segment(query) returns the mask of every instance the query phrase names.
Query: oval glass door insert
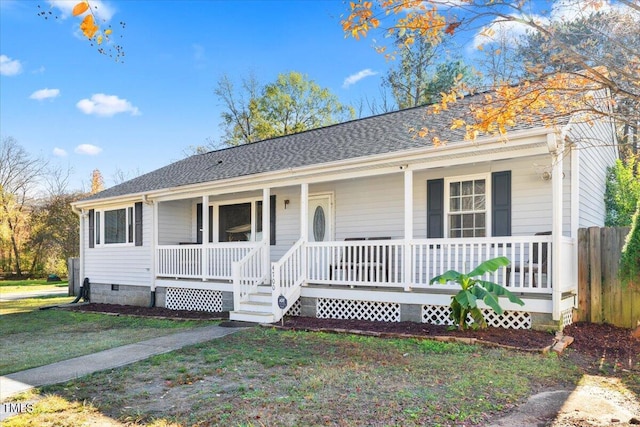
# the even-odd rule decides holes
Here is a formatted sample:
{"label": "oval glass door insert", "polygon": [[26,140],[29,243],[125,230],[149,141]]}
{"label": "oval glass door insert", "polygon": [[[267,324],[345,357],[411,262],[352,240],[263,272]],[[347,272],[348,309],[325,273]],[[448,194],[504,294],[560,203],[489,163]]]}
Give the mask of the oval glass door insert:
{"label": "oval glass door insert", "polygon": [[313,230],[314,240],[320,242],[324,240],[326,225],[325,213],[322,206],[317,206],[314,213],[313,222]]}

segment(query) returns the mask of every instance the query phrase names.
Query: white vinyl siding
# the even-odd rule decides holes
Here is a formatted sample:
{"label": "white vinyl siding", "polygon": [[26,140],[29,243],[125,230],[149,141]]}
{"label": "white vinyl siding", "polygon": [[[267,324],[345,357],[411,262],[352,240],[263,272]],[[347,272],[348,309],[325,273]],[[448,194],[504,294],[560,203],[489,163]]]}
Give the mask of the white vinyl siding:
{"label": "white vinyl siding", "polygon": [[160,202],[158,210],[158,221],[159,227],[158,244],[165,245],[177,244],[183,242],[195,242],[195,225],[192,224],[192,220],[195,221],[195,204],[190,200],[180,200],[176,201]]}
{"label": "white vinyl siding", "polygon": [[310,194],[330,191],[334,193],[335,207],[335,238],[340,241],[346,238],[359,237],[381,237],[404,238],[404,218],[403,173],[395,174],[348,180],[337,181],[331,183],[314,185],[310,187]]}
{"label": "white vinyl siding", "polygon": [[618,157],[617,148],[611,141],[612,128],[607,122],[600,120],[591,125],[587,124],[577,124],[572,127],[569,136],[573,142],[577,144],[579,152],[579,166],[580,170],[579,179],[579,222],[578,227],[603,226],[606,214],[604,200],[606,177],[606,169],[613,165]]}
{"label": "white vinyl siding", "polygon": [[[278,261],[300,237],[300,186],[290,187],[273,189],[271,194],[276,196],[276,245],[270,247],[270,255],[273,262]],[[285,210],[285,199],[289,201]]]}
{"label": "white vinyl siding", "polygon": [[153,209],[151,205],[143,204],[143,246],[125,245],[104,245],[88,249],[88,216],[83,222],[83,229],[85,246],[84,251],[84,275],[93,283],[130,285],[139,286],[151,286],[151,260]]}

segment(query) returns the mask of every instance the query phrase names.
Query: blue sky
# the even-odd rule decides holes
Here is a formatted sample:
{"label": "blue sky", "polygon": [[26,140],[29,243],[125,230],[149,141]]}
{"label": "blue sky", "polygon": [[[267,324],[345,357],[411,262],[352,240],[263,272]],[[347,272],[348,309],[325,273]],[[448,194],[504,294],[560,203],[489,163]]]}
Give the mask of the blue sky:
{"label": "blue sky", "polygon": [[[219,78],[224,72],[236,80],[253,72],[262,83],[272,82],[280,72],[301,71],[324,88],[328,87],[345,104],[356,104],[361,100],[379,98],[381,79],[391,65],[372,49],[372,37],[359,41],[344,37],[339,20],[348,6],[342,1],[290,1],[92,0],[115,30],[113,36],[125,50],[124,62],[118,63],[99,53],[79,34],[79,19],[68,15],[76,0],[0,0],[0,133],[2,138],[13,137],[30,153],[49,159],[51,164],[73,169],[69,189],[89,188],[91,170],[101,170],[107,187],[114,184],[114,174],[119,170],[130,177],[156,169],[183,157],[186,147],[206,144],[208,138],[219,139],[222,107],[213,92]],[[531,0],[531,12],[547,10],[550,18],[566,17],[576,13],[551,0]],[[468,33],[461,52],[469,56],[478,40]],[[59,18],[46,20],[36,14],[41,10],[51,10]],[[523,32],[512,27],[506,28],[495,27],[495,31]],[[120,20],[126,23],[126,29],[119,28]]]}
{"label": "blue sky", "polygon": [[[306,74],[323,87],[328,87],[345,103],[378,96],[380,77],[389,66],[384,59],[373,51],[370,42],[343,38],[339,18],[345,6],[341,1],[114,1],[98,4],[112,12],[113,36],[123,36],[120,43],[125,51],[124,63],[118,63],[99,53],[78,35],[79,19],[67,15],[59,8],[51,9],[60,19],[46,20],[38,16],[38,5],[47,10],[50,6],[48,2],[0,0],[0,52],[3,70],[0,80],[0,131],[3,137],[13,137],[29,152],[49,159],[51,163],[73,168],[71,188],[88,187],[90,172],[97,167],[101,171],[107,186],[113,185],[113,176],[118,168],[126,174],[151,171],[183,157],[183,150],[190,145],[204,145],[208,137],[219,137],[221,105],[213,93],[217,80],[223,72],[237,79],[252,72],[264,83],[273,81],[279,73],[298,71]],[[347,85],[344,80],[367,69],[373,74]],[[127,24],[124,31],[116,24],[122,20]]]}

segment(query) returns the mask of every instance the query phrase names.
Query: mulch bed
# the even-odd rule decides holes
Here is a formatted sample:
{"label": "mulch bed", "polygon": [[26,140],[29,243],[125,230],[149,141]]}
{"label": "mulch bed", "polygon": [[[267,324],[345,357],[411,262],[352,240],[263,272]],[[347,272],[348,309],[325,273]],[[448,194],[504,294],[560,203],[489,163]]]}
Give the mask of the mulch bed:
{"label": "mulch bed", "polygon": [[217,320],[229,318],[229,312],[213,312],[182,310],[174,310],[161,307],[145,307],[125,305],[90,303],[85,304],[69,305],[63,308],[70,310],[117,315],[127,315],[170,319],[183,320]]}
{"label": "mulch bed", "polygon": [[430,338],[439,337],[446,337],[470,339],[526,350],[541,350],[553,344],[555,340],[555,334],[540,331],[528,330],[519,330],[489,327],[483,330],[471,330],[465,331],[451,330],[446,326],[412,322],[377,322],[361,320],[321,319],[306,317],[287,317],[284,322],[284,327],[292,329],[305,330],[318,330],[347,332],[360,331],[373,335],[394,336],[406,336]]}
{"label": "mulch bed", "polygon": [[[490,327],[484,330],[464,331],[450,330],[445,326],[407,322],[378,322],[359,320],[321,319],[306,317],[287,317],[282,324],[278,322],[276,326],[283,325],[287,329],[326,331],[353,332],[357,331],[372,335],[391,336],[411,336],[428,338],[439,337],[450,337],[474,339],[484,342],[531,351],[538,351],[553,344],[555,340],[555,334],[541,331],[494,328]],[[607,325],[578,322],[565,328],[563,334],[575,338],[569,348],[586,357],[594,363],[604,360],[622,369],[640,370],[640,340],[631,337],[631,330]],[[107,304],[88,303],[66,308],[73,310],[106,313],[117,315],[129,315],[175,319],[206,320],[228,319],[228,312],[214,313],[199,311],[173,310],[160,307],[142,307]]]}

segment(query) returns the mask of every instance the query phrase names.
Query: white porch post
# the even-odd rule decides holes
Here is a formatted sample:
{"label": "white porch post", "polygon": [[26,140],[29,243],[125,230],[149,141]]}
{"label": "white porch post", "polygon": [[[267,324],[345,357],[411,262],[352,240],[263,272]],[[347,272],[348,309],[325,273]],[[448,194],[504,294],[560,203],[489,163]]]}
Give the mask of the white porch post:
{"label": "white porch post", "polygon": [[300,239],[302,240],[303,250],[303,255],[301,258],[301,267],[303,280],[303,284],[307,282],[308,278],[308,272],[306,244],[309,240],[308,217],[309,187],[308,183],[302,183],[300,193]]}
{"label": "white porch post", "polygon": [[305,242],[309,241],[308,218],[308,209],[309,191],[309,187],[307,183],[301,184],[300,201],[300,238]]}
{"label": "white porch post", "polygon": [[552,316],[554,321],[560,320],[561,313],[560,312],[562,292],[561,291],[561,269],[564,263],[571,262],[572,260],[561,260],[562,246],[561,248],[563,224],[563,141],[557,141],[557,136],[554,134],[548,134],[549,146],[555,146],[556,148],[552,155],[553,166],[552,173],[552,307]]}
{"label": "white porch post", "polygon": [[209,242],[209,199],[207,195],[202,195],[202,240],[201,255],[202,281],[205,281],[209,274],[207,254],[207,249]]}
{"label": "white porch post", "polygon": [[412,286],[413,270],[412,262],[413,258],[411,248],[411,242],[413,238],[413,171],[406,169],[404,172],[404,252],[404,287],[405,291],[410,291]]}
{"label": "white porch post", "polygon": [[[270,234],[271,229],[270,224],[270,188],[263,188],[262,215],[262,242],[264,246],[263,253],[263,263],[265,270],[271,267],[270,256],[270,243],[271,239]],[[266,275],[265,284],[271,284],[271,271],[265,271]]]}

